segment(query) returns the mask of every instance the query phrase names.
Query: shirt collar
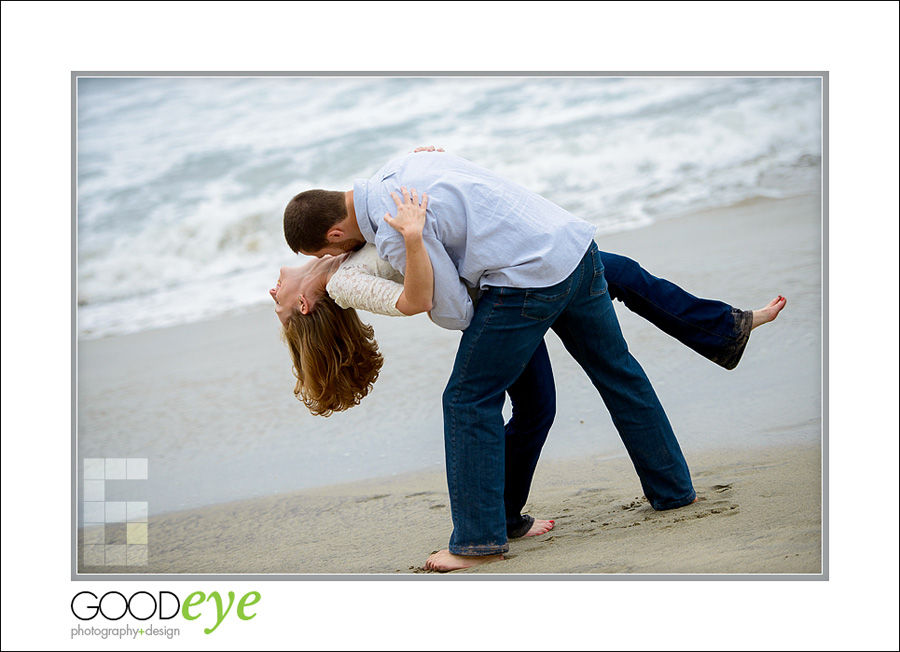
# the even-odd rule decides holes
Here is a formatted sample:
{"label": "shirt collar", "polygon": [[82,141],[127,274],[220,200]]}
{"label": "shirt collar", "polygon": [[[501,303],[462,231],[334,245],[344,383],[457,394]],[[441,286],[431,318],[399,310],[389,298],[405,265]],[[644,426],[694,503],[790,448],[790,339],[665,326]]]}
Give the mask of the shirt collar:
{"label": "shirt collar", "polygon": [[367,206],[368,202],[368,180],[364,179],[357,179],[354,183],[354,189],[353,198],[357,221],[361,232],[367,242],[374,243],[377,230],[370,217]]}

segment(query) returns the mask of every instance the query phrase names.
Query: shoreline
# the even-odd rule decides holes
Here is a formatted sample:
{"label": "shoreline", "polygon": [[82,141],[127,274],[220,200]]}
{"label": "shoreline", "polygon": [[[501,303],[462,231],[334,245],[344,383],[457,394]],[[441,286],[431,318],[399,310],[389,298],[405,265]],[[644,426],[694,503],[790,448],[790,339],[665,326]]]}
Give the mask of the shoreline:
{"label": "shoreline", "polygon": [[[630,234],[640,234],[661,224],[700,217],[710,214],[718,214],[772,203],[802,201],[808,199],[819,199],[817,195],[806,192],[781,198],[775,198],[760,195],[740,200],[732,204],[697,210],[685,210],[673,213],[664,218],[646,224],[632,225],[607,231],[598,225],[594,239],[602,249],[604,243],[621,238],[628,238]],[[75,340],[78,344],[138,336],[145,333],[159,332],[211,323],[238,319],[269,311],[268,304],[264,301],[259,304],[236,306],[208,319],[197,319],[153,326],[141,330],[127,331],[115,330],[98,335],[93,332],[75,333]]]}

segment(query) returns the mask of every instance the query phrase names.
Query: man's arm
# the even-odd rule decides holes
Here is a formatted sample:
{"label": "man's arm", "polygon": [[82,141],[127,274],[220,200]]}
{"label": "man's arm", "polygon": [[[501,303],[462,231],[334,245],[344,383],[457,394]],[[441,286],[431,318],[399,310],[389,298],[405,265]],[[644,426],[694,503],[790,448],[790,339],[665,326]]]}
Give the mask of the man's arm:
{"label": "man's arm", "polygon": [[425,222],[427,206],[427,194],[423,193],[421,205],[415,187],[409,191],[402,186],[403,201],[394,193],[390,193],[397,207],[397,216],[392,218],[389,212],[384,216],[384,220],[404,237],[406,256],[406,266],[403,290],[396,303],[396,308],[408,316],[432,310],[434,293],[433,270],[422,236]]}

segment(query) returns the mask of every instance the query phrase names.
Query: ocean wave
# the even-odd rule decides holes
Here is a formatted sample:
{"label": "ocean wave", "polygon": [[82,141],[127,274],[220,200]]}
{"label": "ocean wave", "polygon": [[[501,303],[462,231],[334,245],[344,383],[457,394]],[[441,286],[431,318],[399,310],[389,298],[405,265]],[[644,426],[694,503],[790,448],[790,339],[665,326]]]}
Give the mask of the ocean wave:
{"label": "ocean wave", "polygon": [[597,226],[600,233],[639,228],[657,221],[758,196],[783,197],[821,190],[821,83],[815,78],[729,78],[463,77],[459,78],[99,78],[80,82],[78,109],[78,237],[77,292],[80,337],[86,338],[175,324],[246,309],[266,301],[270,278],[279,265],[297,261],[283,243],[281,215],[288,198],[308,187],[348,189],[355,178],[369,176],[388,159],[417,145],[435,144],[496,171],[545,196]]}

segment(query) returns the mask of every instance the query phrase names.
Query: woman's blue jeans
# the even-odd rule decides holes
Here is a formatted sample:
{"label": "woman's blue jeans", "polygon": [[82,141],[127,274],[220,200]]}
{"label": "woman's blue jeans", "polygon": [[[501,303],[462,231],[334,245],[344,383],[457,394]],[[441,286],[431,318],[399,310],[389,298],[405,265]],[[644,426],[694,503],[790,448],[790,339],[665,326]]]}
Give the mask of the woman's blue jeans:
{"label": "woman's blue jeans", "polygon": [[[652,275],[631,258],[600,251],[610,297],[621,301],[627,307],[685,345],[727,369],[733,369],[739,361],[746,345],[752,323],[752,313],[734,308],[724,302],[696,297],[671,282]],[[546,345],[542,340],[523,372],[507,391],[512,407],[512,415],[505,427],[505,482],[504,497],[508,539],[524,535],[530,528],[532,520],[521,513],[527,501],[538,460],[556,413],[556,396],[554,378]]]}
{"label": "woman's blue jeans", "polygon": [[646,497],[655,509],[670,509],[691,503],[695,497],[688,468],[663,409],[644,371],[628,351],[612,305],[600,253],[593,243],[575,271],[561,283],[547,288],[488,288],[480,298],[472,322],[463,333],[454,368],[443,398],[447,474],[454,528],[449,547],[451,553],[462,555],[490,555],[508,551],[505,493],[506,440],[502,414],[504,395],[528,366],[548,329],[553,329],[593,382],[609,411],[639,477]]}

